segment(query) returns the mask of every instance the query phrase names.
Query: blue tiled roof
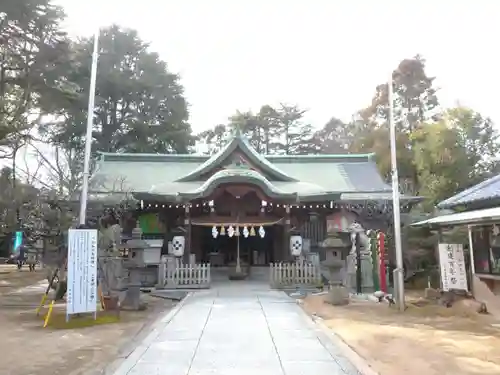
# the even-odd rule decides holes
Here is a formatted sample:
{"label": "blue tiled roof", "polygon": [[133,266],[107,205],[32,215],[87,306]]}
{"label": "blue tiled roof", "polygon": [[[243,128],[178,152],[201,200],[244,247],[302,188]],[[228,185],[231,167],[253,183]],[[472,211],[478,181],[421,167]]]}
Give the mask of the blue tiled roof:
{"label": "blue tiled roof", "polygon": [[375,162],[367,162],[365,163],[343,163],[343,168],[351,183],[357,191],[366,192],[375,191],[392,192],[392,187],[384,182],[380,174],[377,169]]}
{"label": "blue tiled roof", "polygon": [[441,202],[436,206],[439,208],[450,208],[455,207],[460,205],[469,204],[473,202],[495,198],[500,198],[500,175],[499,175],[486,180],[463,191]]}

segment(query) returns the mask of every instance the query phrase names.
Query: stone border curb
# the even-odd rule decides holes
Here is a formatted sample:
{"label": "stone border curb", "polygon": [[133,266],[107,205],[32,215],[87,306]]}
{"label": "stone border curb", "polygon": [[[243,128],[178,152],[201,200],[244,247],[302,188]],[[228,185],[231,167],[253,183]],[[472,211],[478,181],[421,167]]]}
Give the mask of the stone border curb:
{"label": "stone border curb", "polygon": [[327,327],[321,318],[310,317],[314,324],[319,327],[321,331],[325,334],[332,343],[339,348],[344,356],[348,359],[361,375],[381,375],[371,367],[361,355],[357,352],[338,335],[331,329]]}
{"label": "stone border curb", "polygon": [[137,344],[131,349],[126,346],[116,359],[107,366],[103,372],[106,375],[126,375],[135,365],[140,358],[162,331],[178,313],[192,294],[190,291],[186,296],[165,315],[160,312],[152,324],[145,324],[131,340]]}

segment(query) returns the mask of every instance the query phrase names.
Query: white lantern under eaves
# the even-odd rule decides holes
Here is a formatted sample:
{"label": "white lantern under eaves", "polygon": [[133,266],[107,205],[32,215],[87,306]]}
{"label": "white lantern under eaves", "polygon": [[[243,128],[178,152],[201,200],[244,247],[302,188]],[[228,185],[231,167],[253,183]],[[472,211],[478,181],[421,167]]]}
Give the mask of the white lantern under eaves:
{"label": "white lantern under eaves", "polygon": [[290,252],[292,256],[297,257],[301,255],[303,245],[302,236],[298,235],[293,235],[291,236],[290,237]]}
{"label": "white lantern under eaves", "polygon": [[183,236],[174,236],[172,242],[172,252],[174,256],[179,257],[183,256],[184,254],[185,241],[185,237]]}

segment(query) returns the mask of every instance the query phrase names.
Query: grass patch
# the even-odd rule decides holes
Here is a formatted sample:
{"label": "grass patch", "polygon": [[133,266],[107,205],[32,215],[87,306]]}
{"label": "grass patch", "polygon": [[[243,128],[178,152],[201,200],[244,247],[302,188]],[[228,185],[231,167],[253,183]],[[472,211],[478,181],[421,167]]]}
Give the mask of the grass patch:
{"label": "grass patch", "polygon": [[120,322],[120,316],[115,312],[98,312],[97,317],[94,321],[94,316],[91,314],[71,315],[69,322],[66,322],[66,317],[65,313],[56,312],[52,312],[48,325],[48,327],[56,329],[74,329],[85,328],[99,325],[116,323]]}

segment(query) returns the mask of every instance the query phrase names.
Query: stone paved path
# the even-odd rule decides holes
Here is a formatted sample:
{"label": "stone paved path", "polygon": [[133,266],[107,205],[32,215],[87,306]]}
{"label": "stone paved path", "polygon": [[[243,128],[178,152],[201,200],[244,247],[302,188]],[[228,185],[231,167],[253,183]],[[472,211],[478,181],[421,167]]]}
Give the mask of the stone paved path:
{"label": "stone paved path", "polygon": [[349,362],[322,332],[318,331],[312,321],[308,319],[297,304],[283,292],[271,291],[265,288],[241,283],[235,286],[215,288],[208,291],[196,292],[186,300],[183,306],[168,324],[166,315],[163,325],[159,325],[136,349],[114,374],[117,375],[256,375],[332,375],[343,374],[350,375],[359,374]]}

